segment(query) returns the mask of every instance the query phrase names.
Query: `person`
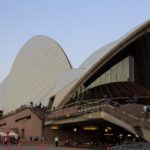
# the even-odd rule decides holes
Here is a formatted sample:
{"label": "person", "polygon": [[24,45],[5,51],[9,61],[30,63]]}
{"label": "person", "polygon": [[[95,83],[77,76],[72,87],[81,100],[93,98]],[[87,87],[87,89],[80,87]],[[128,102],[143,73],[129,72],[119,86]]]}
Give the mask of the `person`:
{"label": "person", "polygon": [[148,115],[149,112],[149,109],[147,105],[144,105],[143,108],[144,114],[146,119],[147,118],[148,118],[149,113]]}
{"label": "person", "polygon": [[137,95],[135,93],[133,99],[134,97],[134,103],[136,104],[138,102]]}
{"label": "person", "polygon": [[54,140],[55,140],[55,145],[57,148],[59,140],[57,136],[56,136]]}
{"label": "person", "polygon": [[32,138],[33,139],[31,135],[30,137],[30,141],[32,142]]}
{"label": "person", "polygon": [[134,103],[133,100],[134,102],[133,98],[132,94],[131,96],[130,94],[128,101],[130,104]]}

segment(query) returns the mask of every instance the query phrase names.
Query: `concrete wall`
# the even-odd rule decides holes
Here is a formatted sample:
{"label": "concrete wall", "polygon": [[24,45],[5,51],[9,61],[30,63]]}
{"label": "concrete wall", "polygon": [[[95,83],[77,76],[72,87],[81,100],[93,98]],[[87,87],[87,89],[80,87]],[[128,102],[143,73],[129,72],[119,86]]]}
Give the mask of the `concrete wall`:
{"label": "concrete wall", "polygon": [[[25,109],[21,111],[0,119],[0,130],[3,129],[1,130],[9,129],[18,128],[20,136],[22,136],[22,129],[24,129],[25,133],[25,140],[29,140],[30,138],[30,136],[35,137],[41,137],[42,135],[43,126],[42,121],[39,117],[28,108]],[[31,115],[31,119],[30,117]],[[29,118],[26,118],[27,117]]]}

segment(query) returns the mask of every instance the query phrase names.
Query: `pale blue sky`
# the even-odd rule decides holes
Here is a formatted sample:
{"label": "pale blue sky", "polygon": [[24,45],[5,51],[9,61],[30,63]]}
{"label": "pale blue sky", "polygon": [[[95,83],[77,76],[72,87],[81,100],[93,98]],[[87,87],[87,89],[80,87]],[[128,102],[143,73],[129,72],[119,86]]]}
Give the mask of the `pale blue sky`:
{"label": "pale blue sky", "polygon": [[64,50],[72,63],[73,67],[77,67],[92,53],[99,48],[105,44],[109,42],[117,39],[135,26],[145,21],[146,20],[150,19],[150,0],[0,0],[0,82],[4,79],[9,72],[12,64],[18,52],[25,42],[35,35],[42,34],[46,35],[52,38],[58,42]]}

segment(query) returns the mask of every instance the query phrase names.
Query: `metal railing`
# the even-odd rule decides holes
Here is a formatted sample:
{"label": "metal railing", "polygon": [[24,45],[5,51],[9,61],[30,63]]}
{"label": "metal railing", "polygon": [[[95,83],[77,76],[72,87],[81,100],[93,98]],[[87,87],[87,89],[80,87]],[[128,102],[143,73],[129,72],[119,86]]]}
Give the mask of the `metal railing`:
{"label": "metal railing", "polygon": [[97,100],[93,101],[86,103],[88,102],[82,102],[82,103],[80,102],[74,103],[67,105],[56,108],[56,109],[49,112],[48,113],[48,119],[57,119],[65,117],[69,117],[77,115],[82,115],[80,114],[88,113],[92,112],[101,111],[103,107],[104,108],[109,107],[113,109],[113,108],[120,107],[120,104],[114,101],[107,99],[100,99],[102,100]]}
{"label": "metal railing", "polygon": [[79,102],[73,103],[63,106],[56,108],[55,110],[49,111],[46,118],[48,119],[46,120],[52,120],[63,119],[71,117],[88,113],[90,113],[94,112],[103,111],[110,114],[115,116],[117,118],[135,127],[140,126],[141,126],[142,123],[142,126],[147,128],[150,129],[149,122],[146,121],[148,120],[143,121],[142,122],[140,117],[141,116],[137,117],[133,115],[129,112],[124,110],[122,110],[121,106],[119,103],[109,99],[103,99],[99,100],[95,100],[86,102]]}
{"label": "metal railing", "polygon": [[115,146],[110,149],[113,150],[150,150],[150,143],[146,143],[142,142],[144,143],[140,143],[128,144],[124,144],[119,146]]}

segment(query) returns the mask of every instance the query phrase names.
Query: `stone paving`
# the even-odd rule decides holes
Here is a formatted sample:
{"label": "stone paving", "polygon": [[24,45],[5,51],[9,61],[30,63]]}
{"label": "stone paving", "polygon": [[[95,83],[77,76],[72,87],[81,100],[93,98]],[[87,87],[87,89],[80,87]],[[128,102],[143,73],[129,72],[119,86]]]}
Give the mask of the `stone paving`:
{"label": "stone paving", "polygon": [[[22,146],[21,145],[20,150],[90,150],[86,148],[81,148],[67,147],[56,147],[52,145],[48,145],[50,146],[42,146],[42,148],[39,146]],[[5,146],[0,146],[0,150],[9,150],[9,148],[6,144]],[[14,145],[11,145],[10,148],[10,150],[18,150],[18,146]],[[95,150],[94,148],[93,150]]]}

